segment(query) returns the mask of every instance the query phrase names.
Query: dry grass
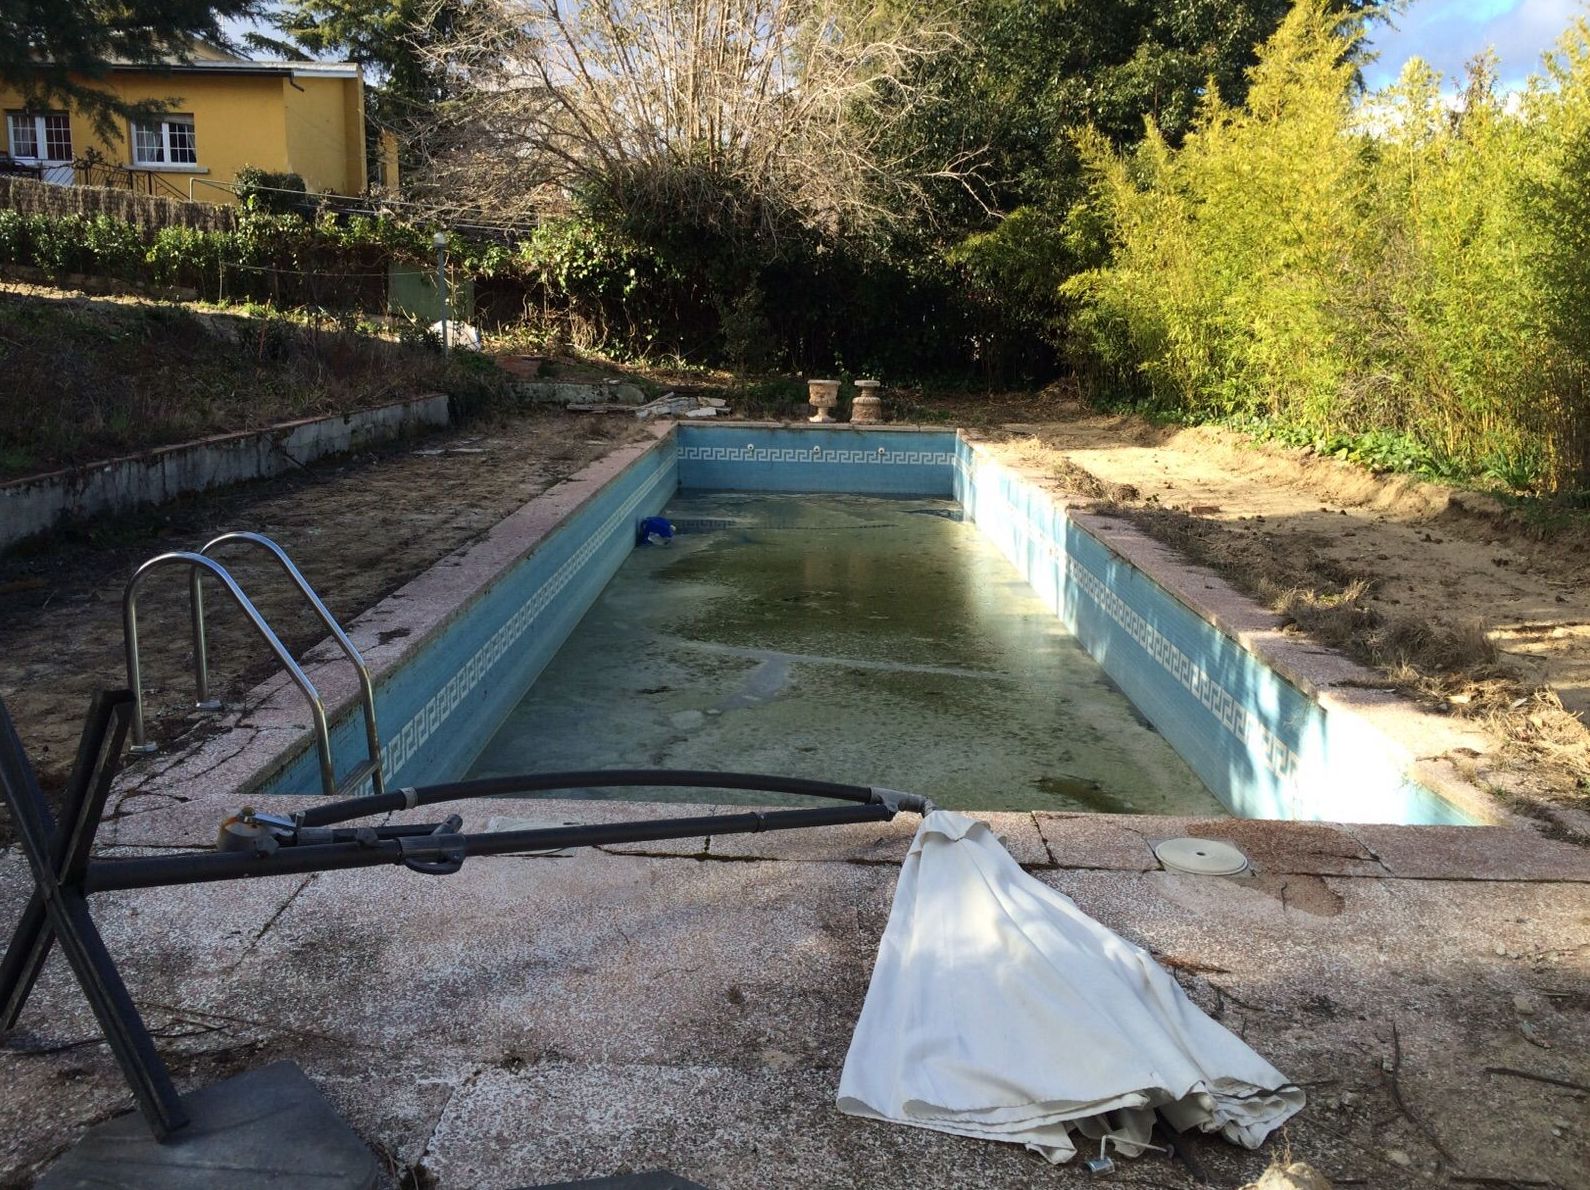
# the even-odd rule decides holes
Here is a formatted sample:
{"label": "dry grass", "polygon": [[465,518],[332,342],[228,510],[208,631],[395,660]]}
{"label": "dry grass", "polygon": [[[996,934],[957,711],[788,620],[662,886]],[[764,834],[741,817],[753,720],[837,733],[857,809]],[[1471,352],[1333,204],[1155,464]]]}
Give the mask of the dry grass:
{"label": "dry grass", "polygon": [[1283,617],[1285,623],[1383,673],[1404,692],[1451,706],[1469,706],[1476,692],[1495,690],[1495,697],[1510,701],[1523,693],[1514,674],[1502,664],[1497,648],[1478,621],[1450,624],[1409,614],[1389,618],[1368,604],[1373,579],[1351,573],[1328,559],[1298,547],[1296,534],[1285,541],[1268,535],[1241,536],[1228,532],[1221,523],[1177,510],[1113,503],[1107,509],[1212,570]]}
{"label": "dry grass", "polygon": [[[1534,768],[1543,788],[1558,794],[1590,794],[1590,734],[1549,687],[1526,683],[1504,660],[1482,624],[1473,619],[1452,623],[1411,613],[1387,616],[1368,604],[1373,579],[1348,572],[1329,559],[1299,546],[1298,535],[1236,534],[1220,522],[1176,510],[1126,502],[1116,493],[1102,507],[1213,571],[1284,618],[1285,623],[1383,675],[1388,685],[1438,711],[1471,719],[1504,742],[1500,760],[1524,761]],[[1058,469],[1068,484],[1075,465],[1068,462]]]}
{"label": "dry grass", "polygon": [[429,391],[482,397],[490,382],[476,369],[444,359],[441,353],[362,334],[314,330],[279,319],[197,314],[176,305],[36,297],[0,292],[0,369],[7,381],[0,389],[0,479],[40,472],[211,434],[261,427],[275,422],[372,406]]}

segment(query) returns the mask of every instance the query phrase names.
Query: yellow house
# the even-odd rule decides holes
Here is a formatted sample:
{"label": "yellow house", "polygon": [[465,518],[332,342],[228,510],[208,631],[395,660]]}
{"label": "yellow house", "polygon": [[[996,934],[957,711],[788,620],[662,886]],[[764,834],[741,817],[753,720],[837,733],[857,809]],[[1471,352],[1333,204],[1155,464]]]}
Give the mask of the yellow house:
{"label": "yellow house", "polygon": [[156,64],[114,64],[103,79],[90,82],[131,104],[142,100],[171,101],[165,110],[151,117],[120,121],[119,133],[107,142],[95,129],[93,119],[75,110],[25,110],[18,92],[0,86],[0,110],[4,110],[3,150],[15,167],[61,184],[120,185],[154,193],[211,202],[232,201],[228,188],[243,166],[300,174],[310,191],[360,195],[367,187],[362,69],[351,63],[249,61],[197,44],[187,61]]}

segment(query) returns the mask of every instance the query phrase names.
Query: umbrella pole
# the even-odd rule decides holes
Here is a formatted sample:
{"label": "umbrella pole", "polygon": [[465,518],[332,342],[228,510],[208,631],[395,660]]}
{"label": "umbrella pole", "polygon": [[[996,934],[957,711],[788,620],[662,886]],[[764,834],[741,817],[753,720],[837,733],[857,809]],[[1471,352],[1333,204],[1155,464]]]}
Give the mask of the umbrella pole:
{"label": "umbrella pole", "polygon": [[1213,1185],[1208,1173],[1192,1152],[1190,1146],[1180,1133],[1173,1127],[1160,1109],[1155,1109],[1156,1120],[1150,1138],[1162,1141],[1172,1160],[1178,1160],[1185,1166],[1199,1185]]}

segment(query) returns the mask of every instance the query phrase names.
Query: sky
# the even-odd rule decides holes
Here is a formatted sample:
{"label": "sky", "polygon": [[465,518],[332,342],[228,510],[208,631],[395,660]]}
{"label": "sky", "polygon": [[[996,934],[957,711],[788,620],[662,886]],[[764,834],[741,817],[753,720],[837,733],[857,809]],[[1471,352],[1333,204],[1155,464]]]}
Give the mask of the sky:
{"label": "sky", "polygon": [[[1500,56],[1500,82],[1503,90],[1520,89],[1528,76],[1538,68],[1540,55],[1550,48],[1576,15],[1590,13],[1590,0],[1410,0],[1391,24],[1377,23],[1370,28],[1370,47],[1381,56],[1366,72],[1366,80],[1373,90],[1394,82],[1407,58],[1419,55],[1453,81],[1461,78],[1465,62],[1490,45]],[[234,36],[256,27],[250,22],[227,22]]]}
{"label": "sky", "polygon": [[1408,58],[1419,55],[1452,80],[1460,78],[1466,61],[1489,46],[1500,56],[1500,83],[1503,90],[1520,89],[1527,77],[1538,69],[1540,56],[1552,46],[1576,15],[1588,13],[1584,0],[1411,0],[1391,28],[1378,23],[1370,28],[1369,46],[1381,56],[1366,72],[1366,81],[1373,90],[1394,81]]}

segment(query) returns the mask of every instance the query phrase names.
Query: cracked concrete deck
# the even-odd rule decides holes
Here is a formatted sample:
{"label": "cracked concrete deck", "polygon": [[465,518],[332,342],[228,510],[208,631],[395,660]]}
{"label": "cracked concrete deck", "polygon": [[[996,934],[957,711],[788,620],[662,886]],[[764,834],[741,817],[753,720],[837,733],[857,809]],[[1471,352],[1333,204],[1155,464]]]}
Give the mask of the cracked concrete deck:
{"label": "cracked concrete deck", "polygon": [[[841,1117],[832,1101],[914,817],[888,824],[579,850],[568,857],[477,859],[445,879],[388,868],[97,896],[94,912],[182,1089],[282,1056],[299,1062],[405,1186],[508,1187],[664,1166],[712,1187],[1092,1186],[1097,1180],[1008,1147]],[[1528,1185],[1581,1186],[1590,1158],[1586,1093],[1542,1080],[1590,1084],[1590,851],[1524,829],[1421,828],[1017,813],[984,815],[1027,869],[1160,958],[1195,998],[1311,1092],[1283,1142],[1341,1184],[1410,1188],[1497,1177]],[[130,1107],[130,1098],[62,962],[53,958],[21,1025],[0,1051],[0,1185],[23,1185],[88,1124]],[[206,797],[122,813],[101,834],[105,855],[209,844],[225,803]],[[587,823],[731,809],[604,802],[494,800],[416,810],[408,817],[433,821],[456,809],[475,830],[495,816]],[[1231,838],[1255,860],[1254,876],[1202,879],[1159,871],[1150,845],[1175,833]],[[1218,1186],[1236,1186],[1262,1169],[1268,1156],[1201,1139],[1194,1150]],[[1155,1157],[1123,1164],[1119,1185],[1190,1186],[1186,1172]],[[9,926],[27,889],[21,855],[0,853],[0,910]]]}
{"label": "cracked concrete deck", "polygon": [[[849,1119],[833,1109],[838,1076],[915,819],[886,825],[640,844],[549,856],[475,860],[445,879],[385,869],[99,896],[94,911],[180,1085],[190,1089],[282,1056],[301,1063],[405,1187],[511,1187],[663,1165],[713,1187],[1079,1186],[1096,1180],[1007,1147]],[[1195,999],[1311,1091],[1311,1103],[1281,1140],[1340,1183],[1383,1187],[1492,1184],[1582,1186],[1589,1163],[1590,851],[1526,828],[1419,828],[1025,813],[987,815],[1019,862],[1108,925],[1155,952]],[[0,1186],[24,1185],[87,1125],[130,1107],[131,1099],[63,965],[54,959],[18,1031],[0,1049]],[[105,855],[209,845],[239,786],[302,720],[298,704],[259,709],[247,731],[134,767],[99,838]],[[496,800],[413,812],[433,822],[456,808],[475,831],[495,817],[584,823],[713,811],[711,807],[598,802]],[[1231,839],[1255,860],[1253,876],[1216,880],[1161,872],[1151,845],[1179,833]],[[417,642],[415,630],[457,605],[423,599],[405,637],[383,603],[351,626],[378,670]],[[549,523],[538,519],[447,558],[448,586],[495,572]],[[1257,1174],[1269,1157],[1201,1141],[1194,1149],[1217,1185],[1235,1186]],[[7,930],[27,890],[22,859],[0,851],[0,914]],[[1190,1185],[1184,1171],[1153,1158],[1124,1165],[1118,1184]],[[577,502],[624,460],[620,453],[581,473],[557,497]],[[335,699],[350,692],[345,672],[324,683]]]}

